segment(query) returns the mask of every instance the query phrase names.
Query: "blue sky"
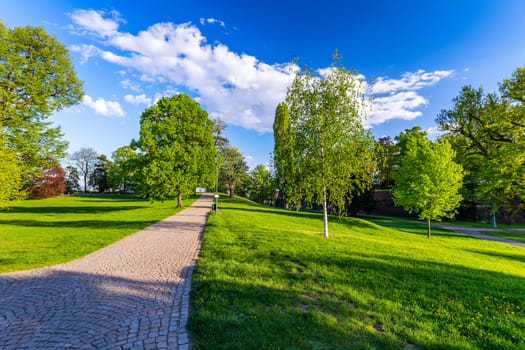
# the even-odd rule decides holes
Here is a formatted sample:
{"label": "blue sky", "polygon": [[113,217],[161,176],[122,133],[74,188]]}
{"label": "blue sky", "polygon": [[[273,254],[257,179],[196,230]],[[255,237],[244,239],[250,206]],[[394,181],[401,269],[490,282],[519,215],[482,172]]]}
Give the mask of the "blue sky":
{"label": "blue sky", "polygon": [[417,125],[436,136],[435,117],[441,109],[450,108],[452,99],[463,85],[483,86],[488,92],[497,89],[497,83],[525,64],[525,1],[517,0],[498,1],[333,1],[201,1],[157,1],[153,2],[115,1],[16,0],[0,2],[0,20],[10,27],[27,25],[42,26],[69,47],[78,76],[84,83],[85,97],[81,104],[55,114],[51,119],[61,127],[70,145],[70,152],[89,146],[108,156],[117,148],[138,137],[140,113],[159,97],[184,92],[197,99],[212,117],[220,117],[228,123],[226,137],[245,154],[250,166],[268,163],[273,149],[272,123],[276,104],[283,100],[292,76],[289,70],[290,62],[297,57],[300,63],[314,69],[326,68],[330,64],[332,52],[338,48],[346,68],[354,68],[370,82],[372,105],[366,121],[376,137],[396,135],[405,129]]}

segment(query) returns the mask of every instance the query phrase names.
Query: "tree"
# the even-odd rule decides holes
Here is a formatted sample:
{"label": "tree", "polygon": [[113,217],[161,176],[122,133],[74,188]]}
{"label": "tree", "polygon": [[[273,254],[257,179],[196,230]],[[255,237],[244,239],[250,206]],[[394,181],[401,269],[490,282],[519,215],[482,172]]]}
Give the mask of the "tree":
{"label": "tree", "polygon": [[214,120],[213,133],[212,131],[213,136],[214,144],[218,152],[223,153],[224,153],[225,148],[229,145],[229,140],[224,136],[224,132],[227,126],[225,122],[222,119],[218,118]]}
{"label": "tree", "polygon": [[22,190],[22,181],[21,170],[16,155],[14,151],[4,146],[4,145],[0,136],[0,209],[4,209],[7,208],[14,203],[14,202],[23,198],[24,194]]}
{"label": "tree", "polygon": [[41,27],[18,27],[10,29],[0,22],[0,128],[4,137],[5,145],[15,151],[19,160],[19,165],[26,179],[31,179],[35,173],[53,164],[48,159],[59,159],[64,156],[68,144],[62,140],[62,134],[59,127],[52,127],[51,123],[44,120],[54,112],[78,103],[82,97],[82,84],[77,78],[66,47]]}
{"label": "tree", "polygon": [[248,178],[248,167],[245,161],[244,156],[237,147],[231,146],[226,146],[223,155],[224,159],[219,172],[219,183],[224,184],[228,189],[230,198],[234,198],[236,189],[244,184]]}
{"label": "tree", "polygon": [[401,166],[393,175],[395,182],[392,192],[395,204],[402,206],[410,212],[417,212],[420,219],[425,219],[427,223],[427,237],[431,237],[430,226],[431,220],[438,220],[442,217],[452,217],[462,198],[458,192],[462,185],[463,177],[463,168],[458,164],[454,162],[455,153],[446,139],[439,140],[433,144],[426,138],[417,138],[412,135],[408,137],[406,145],[406,152],[401,160]]}
{"label": "tree", "polygon": [[259,164],[250,172],[249,177],[248,185],[250,193],[250,197],[260,203],[264,203],[268,200],[272,200],[275,192],[274,185],[274,179],[272,178],[270,170],[264,165]]}
{"label": "tree", "polygon": [[58,196],[64,194],[66,189],[65,182],[65,173],[63,168],[57,163],[54,165],[49,167],[43,170],[42,174],[35,179],[34,184],[30,187],[29,191],[32,198],[39,199],[48,198]]}
{"label": "tree", "polygon": [[141,171],[141,190],[143,195],[152,200],[163,200],[178,197],[178,206],[182,208],[182,198],[193,193],[198,186],[206,186],[213,182],[215,149],[212,133],[213,129],[213,123],[209,118],[207,112],[201,108],[199,104],[186,94],[180,94],[175,96],[162,98],[153,106],[146,109],[142,114],[140,120],[140,138],[138,144],[143,156],[143,165]]}
{"label": "tree", "polygon": [[70,157],[75,164],[79,171],[79,172],[83,179],[84,189],[84,193],[87,193],[88,185],[88,181],[90,178],[94,168],[94,165],[99,155],[93,148],[89,147],[85,147],[73,153]]}
{"label": "tree", "polygon": [[370,186],[375,169],[374,152],[374,140],[370,133],[365,131],[362,124],[364,107],[364,88],[357,72],[347,70],[338,64],[337,52],[334,64],[320,75],[315,75],[312,71],[307,69],[303,72],[298,71],[287,93],[286,100],[290,114],[290,125],[294,139],[293,164],[299,180],[294,192],[302,192],[306,201],[321,204],[323,208],[324,228],[324,236],[328,238],[328,206],[330,202],[340,213],[344,208],[347,195],[355,189],[364,190]]}
{"label": "tree", "polygon": [[500,85],[499,94],[495,93],[486,94],[481,87],[476,89],[470,86],[462,87],[460,94],[453,99],[453,108],[441,111],[436,120],[441,129],[447,132],[446,136],[452,144],[458,155],[457,159],[462,163],[468,174],[465,182],[468,187],[469,196],[476,200],[492,205],[494,213],[499,206],[508,205],[514,201],[525,200],[525,131],[525,68],[517,68],[510,79],[504,79]]}
{"label": "tree", "polygon": [[69,165],[65,168],[65,192],[69,194],[71,194],[75,192],[80,191],[80,187],[79,183],[80,179],[79,173],[77,168],[73,166]]}
{"label": "tree", "polygon": [[396,162],[395,164],[397,150],[396,143],[392,140],[390,136],[380,137],[377,143],[376,150],[377,165],[376,184],[378,188],[385,189],[390,189],[392,185],[392,175],[396,168]]}
{"label": "tree", "polygon": [[276,174],[276,181],[279,191],[279,197],[286,209],[290,204],[298,202],[302,198],[302,194],[298,189],[297,183],[298,179],[295,169],[294,148],[294,137],[291,125],[290,115],[288,107],[286,103],[282,102],[277,106],[273,125],[274,139],[275,140],[273,158],[273,162]]}
{"label": "tree", "polygon": [[135,150],[130,146],[123,146],[114,151],[112,155],[113,164],[108,173],[109,181],[113,189],[126,193],[131,192],[135,190],[136,176],[138,165],[138,156]]}
{"label": "tree", "polygon": [[89,182],[92,187],[96,189],[100,194],[110,189],[109,173],[110,173],[113,166],[112,162],[106,156],[102,154],[102,155],[98,156],[94,165],[93,171],[92,171]]}

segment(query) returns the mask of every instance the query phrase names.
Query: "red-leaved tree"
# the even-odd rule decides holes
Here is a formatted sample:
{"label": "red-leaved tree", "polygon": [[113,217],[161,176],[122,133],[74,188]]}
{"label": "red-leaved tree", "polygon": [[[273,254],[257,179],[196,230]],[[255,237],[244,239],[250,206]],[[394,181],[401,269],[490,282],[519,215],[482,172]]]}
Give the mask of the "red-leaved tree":
{"label": "red-leaved tree", "polygon": [[39,199],[52,197],[61,195],[65,193],[65,173],[62,167],[55,165],[44,169],[41,175],[35,179],[34,185],[30,188],[29,192],[31,197]]}

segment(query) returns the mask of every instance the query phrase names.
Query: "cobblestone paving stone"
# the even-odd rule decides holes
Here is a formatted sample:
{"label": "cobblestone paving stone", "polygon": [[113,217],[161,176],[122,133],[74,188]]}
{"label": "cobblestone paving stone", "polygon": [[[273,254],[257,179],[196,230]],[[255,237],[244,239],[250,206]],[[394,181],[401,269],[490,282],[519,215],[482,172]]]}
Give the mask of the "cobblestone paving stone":
{"label": "cobblestone paving stone", "polygon": [[192,272],[198,257],[202,234],[213,199],[210,194],[204,194],[190,207],[160,222],[80,259],[59,265],[26,271],[0,274],[0,349],[187,349],[192,347],[186,327],[189,310],[189,298]]}

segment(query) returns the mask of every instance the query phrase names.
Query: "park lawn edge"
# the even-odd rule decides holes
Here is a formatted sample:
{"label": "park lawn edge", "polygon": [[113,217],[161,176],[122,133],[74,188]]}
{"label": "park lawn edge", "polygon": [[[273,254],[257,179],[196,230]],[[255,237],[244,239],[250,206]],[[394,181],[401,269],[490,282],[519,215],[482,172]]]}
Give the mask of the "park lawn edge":
{"label": "park lawn edge", "polygon": [[39,200],[29,200],[19,203],[8,210],[0,212],[0,273],[10,272],[43,267],[63,263],[80,258],[102,248],[172,215],[191,205],[199,196],[193,196],[183,201],[183,208],[176,208],[176,200],[153,202],[130,195],[89,194],[91,195],[63,196]]}

